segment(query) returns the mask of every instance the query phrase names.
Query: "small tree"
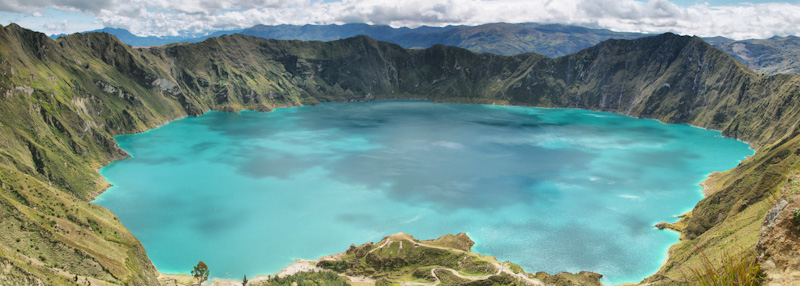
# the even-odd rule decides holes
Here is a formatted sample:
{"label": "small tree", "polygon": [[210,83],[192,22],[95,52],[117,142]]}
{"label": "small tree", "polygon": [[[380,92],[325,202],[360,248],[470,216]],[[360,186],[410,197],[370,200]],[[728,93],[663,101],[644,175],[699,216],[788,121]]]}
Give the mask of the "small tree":
{"label": "small tree", "polygon": [[246,274],[245,274],[243,279],[242,282],[242,286],[246,286],[248,282],[248,280],[246,276]]}
{"label": "small tree", "polygon": [[375,286],[389,286],[393,285],[390,281],[385,278],[381,278],[376,281]]}
{"label": "small tree", "polygon": [[794,208],[792,211],[793,216],[796,223],[800,223],[800,208]]}
{"label": "small tree", "polygon": [[208,267],[207,266],[203,261],[199,261],[198,263],[191,272],[191,273],[193,277],[194,278],[198,280],[197,284],[201,284],[208,279],[209,271]]}

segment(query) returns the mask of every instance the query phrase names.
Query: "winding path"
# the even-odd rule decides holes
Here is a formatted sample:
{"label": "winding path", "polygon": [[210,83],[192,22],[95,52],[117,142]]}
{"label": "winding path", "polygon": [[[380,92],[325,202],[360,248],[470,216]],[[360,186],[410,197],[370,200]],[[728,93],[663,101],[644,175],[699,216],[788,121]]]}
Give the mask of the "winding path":
{"label": "winding path", "polygon": [[[464,276],[454,269],[446,268],[435,268],[431,269],[431,274],[436,280],[433,285],[438,285],[442,282],[435,273],[436,270],[448,270],[456,276],[460,278],[474,281],[487,279],[492,276],[504,273],[508,274],[519,279],[528,285],[545,286],[545,284],[538,280],[530,278],[520,273],[516,273],[499,263],[491,263],[497,269],[497,273],[481,276]],[[406,238],[401,240],[409,241],[416,246],[420,246],[458,252],[468,253],[470,252],[457,249],[430,245],[415,241]],[[385,246],[390,242],[386,242],[379,247]],[[411,284],[403,284],[407,286]]]}

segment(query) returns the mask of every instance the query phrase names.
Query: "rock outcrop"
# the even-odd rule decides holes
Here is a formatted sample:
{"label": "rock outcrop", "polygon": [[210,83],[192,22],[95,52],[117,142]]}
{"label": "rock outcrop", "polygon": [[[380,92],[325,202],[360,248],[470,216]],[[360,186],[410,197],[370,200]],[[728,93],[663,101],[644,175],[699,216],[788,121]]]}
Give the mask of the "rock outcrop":
{"label": "rock outcrop", "polygon": [[759,263],[767,277],[767,285],[800,285],[800,221],[796,220],[793,213],[794,209],[800,209],[800,202],[796,201],[800,198],[796,188],[784,192],[793,203],[782,200],[767,212],[762,223],[762,227],[756,248],[756,253],[759,257]]}

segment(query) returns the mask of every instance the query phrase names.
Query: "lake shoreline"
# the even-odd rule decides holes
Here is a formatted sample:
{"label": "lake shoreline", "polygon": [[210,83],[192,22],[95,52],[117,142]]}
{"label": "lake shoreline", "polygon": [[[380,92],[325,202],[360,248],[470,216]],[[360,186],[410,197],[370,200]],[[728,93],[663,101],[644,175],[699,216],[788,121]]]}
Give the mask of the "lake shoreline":
{"label": "lake shoreline", "polygon": [[[344,252],[332,255],[325,256],[316,260],[296,259],[294,263],[288,265],[276,273],[266,275],[262,274],[251,277],[247,277],[248,284],[258,282],[267,281],[274,277],[284,277],[294,275],[298,273],[315,271],[317,272],[330,270],[323,269],[316,266],[319,261],[326,260],[331,260],[343,256]],[[159,281],[164,285],[189,285],[195,281],[190,274],[183,274],[165,273],[159,271]],[[238,286],[242,285],[242,279],[210,277],[208,281],[204,282],[203,285],[220,286]]]}
{"label": "lake shoreline", "polygon": [[[673,124],[660,121],[656,119],[643,117],[637,117],[626,115],[627,114],[616,113],[612,111],[598,110],[587,109],[577,108],[551,108],[545,107],[545,109],[556,109],[575,110],[594,111],[607,112],[621,115],[632,118],[648,119],[652,119],[665,124]],[[704,197],[708,195],[707,190],[710,189],[706,184],[711,178],[714,173],[712,172],[701,182],[702,190]],[[544,107],[528,106],[523,105],[519,105],[499,104],[506,106],[523,107],[527,107],[542,108]],[[707,129],[702,127],[690,125],[691,124],[685,124],[691,126],[708,130],[713,130],[711,129]],[[378,101],[385,101],[383,100],[369,100],[363,102]],[[429,100],[424,101],[430,101],[436,103],[444,103],[440,102]],[[264,111],[254,110],[255,112],[264,113]],[[464,104],[477,104],[475,103],[461,103]],[[143,132],[148,132],[154,130],[152,129]],[[296,106],[290,106],[284,108],[294,107],[298,107]],[[669,257],[669,252],[667,255],[667,260]],[[154,129],[165,125],[163,124]],[[695,201],[694,205],[698,204]],[[107,187],[105,191],[109,190]],[[226,110],[221,112],[227,112]],[[684,124],[683,122],[678,124]],[[256,280],[256,277],[252,278]],[[226,278],[221,280],[227,280]],[[409,101],[407,100],[401,100],[404,101]],[[222,285],[227,285],[225,284],[219,284]],[[459,103],[458,101],[454,103]],[[95,196],[95,201],[97,198]],[[233,279],[229,281],[234,281]],[[116,160],[115,162],[120,161]],[[291,266],[297,263],[290,265]],[[181,118],[176,118],[179,119]],[[755,149],[750,149],[753,150]],[[112,186],[107,186],[110,187]],[[676,244],[671,244],[674,245]],[[662,265],[663,267],[663,262]],[[256,276],[259,277],[261,276]]]}

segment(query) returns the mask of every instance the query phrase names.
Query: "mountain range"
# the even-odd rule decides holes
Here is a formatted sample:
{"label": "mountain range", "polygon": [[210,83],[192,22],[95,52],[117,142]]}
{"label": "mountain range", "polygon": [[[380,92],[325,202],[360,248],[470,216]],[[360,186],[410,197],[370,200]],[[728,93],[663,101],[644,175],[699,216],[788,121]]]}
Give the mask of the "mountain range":
{"label": "mountain range", "polygon": [[[426,48],[436,44],[460,47],[476,52],[509,55],[525,53],[537,53],[553,58],[563,56],[597,44],[606,39],[633,39],[652,35],[638,33],[616,32],[605,29],[594,29],[571,25],[524,23],[515,24],[505,23],[495,23],[476,26],[451,26],[441,27],[395,28],[385,25],[352,24],[334,25],[258,25],[245,29],[219,31],[204,36],[194,36],[138,37],[124,29],[106,28],[89,32],[105,32],[116,36],[123,42],[136,47],[156,46],[182,42],[187,43],[199,42],[212,37],[237,33],[271,39],[313,41],[329,41],[364,35],[379,40],[395,43],[406,48]],[[724,51],[756,72],[767,74],[800,74],[800,38],[790,36],[765,39],[754,39],[737,41],[722,37],[709,37],[704,39],[717,48]],[[51,36],[56,39],[64,34]]]}
{"label": "mountain range", "polygon": [[777,37],[778,36],[767,39],[756,39],[737,41],[728,41],[715,44],[716,47],[728,53],[737,60],[746,65],[755,71],[766,74],[777,74],[782,73],[800,75],[800,38],[795,36]]}
{"label": "mountain range", "polygon": [[[427,99],[432,101],[591,109],[721,130],[723,135],[749,142],[757,153],[729,171],[712,175],[705,185],[706,198],[671,228],[682,232],[682,241],[671,248],[669,258],[660,271],[645,281],[654,285],[679,283],[690,266],[698,264],[706,254],[714,257],[733,248],[754,249],[759,242],[765,213],[772,209],[800,160],[800,77],[782,74],[767,76],[754,72],[700,38],[667,34],[628,40],[613,39],[554,59],[533,52],[508,56],[477,52],[438,44],[422,49],[412,49],[362,36],[327,42],[266,39],[238,34],[209,38],[201,42],[152,47],[133,47],[106,33],[72,34],[55,39],[13,24],[0,28],[0,130],[0,213],[2,217],[0,237],[0,284],[70,284],[73,278],[122,284],[157,285],[157,273],[139,241],[120,223],[112,212],[89,202],[110,185],[97,172],[98,168],[128,155],[115,144],[114,135],[142,132],[181,117],[200,115],[209,110],[233,112],[244,110],[270,111],[275,108],[313,104],[384,99]],[[760,256],[767,260],[776,255],[767,246]],[[799,203],[794,202],[776,212],[785,213]],[[773,268],[785,267],[778,261]]]}
{"label": "mountain range", "polygon": [[[136,47],[163,45],[184,42],[198,42],[211,37],[236,33],[270,39],[313,41],[332,41],[362,35],[383,41],[395,43],[406,48],[425,48],[438,44],[461,47],[480,53],[492,53],[506,55],[534,52],[550,57],[556,57],[576,52],[610,38],[631,39],[646,36],[647,34],[615,32],[604,29],[593,29],[570,25],[525,23],[519,24],[496,23],[477,26],[457,26],[435,27],[423,26],[411,29],[406,27],[396,28],[386,25],[356,24],[337,25],[258,25],[245,29],[220,31],[204,36],[196,36],[138,37],[123,29],[107,28],[88,32],[105,32],[116,36],[123,42]],[[52,35],[54,39],[64,35]]]}

